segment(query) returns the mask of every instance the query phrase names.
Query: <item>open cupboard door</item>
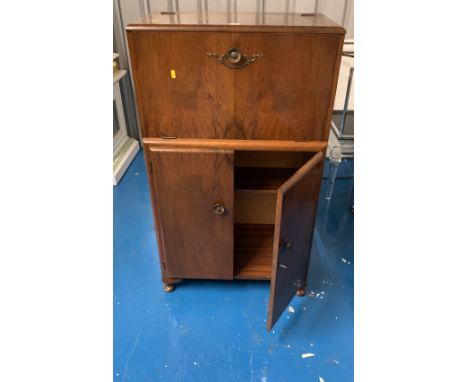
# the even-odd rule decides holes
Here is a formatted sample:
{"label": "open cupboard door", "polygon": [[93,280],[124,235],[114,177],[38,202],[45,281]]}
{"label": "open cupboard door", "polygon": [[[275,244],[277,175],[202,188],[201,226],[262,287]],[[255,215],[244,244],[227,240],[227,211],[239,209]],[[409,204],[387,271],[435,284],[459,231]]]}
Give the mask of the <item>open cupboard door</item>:
{"label": "open cupboard door", "polygon": [[314,229],[315,217],[322,176],[323,153],[319,151],[279,188],[277,198],[272,267],[270,294],[268,313],[267,329],[271,330],[295,294],[298,289],[306,286],[309,261]]}

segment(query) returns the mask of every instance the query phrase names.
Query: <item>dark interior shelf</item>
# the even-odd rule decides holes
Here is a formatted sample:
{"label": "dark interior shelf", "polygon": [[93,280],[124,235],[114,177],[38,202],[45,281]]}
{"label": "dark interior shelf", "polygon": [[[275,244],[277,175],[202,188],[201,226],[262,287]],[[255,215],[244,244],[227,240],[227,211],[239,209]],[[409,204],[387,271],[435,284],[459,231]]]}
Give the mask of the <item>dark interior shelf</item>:
{"label": "dark interior shelf", "polygon": [[235,167],[235,189],[253,189],[276,190],[297,171],[297,169],[291,168],[277,168],[255,167]]}
{"label": "dark interior shelf", "polygon": [[267,280],[271,279],[274,226],[273,224],[235,224],[234,229],[234,278],[239,279],[263,279]]}

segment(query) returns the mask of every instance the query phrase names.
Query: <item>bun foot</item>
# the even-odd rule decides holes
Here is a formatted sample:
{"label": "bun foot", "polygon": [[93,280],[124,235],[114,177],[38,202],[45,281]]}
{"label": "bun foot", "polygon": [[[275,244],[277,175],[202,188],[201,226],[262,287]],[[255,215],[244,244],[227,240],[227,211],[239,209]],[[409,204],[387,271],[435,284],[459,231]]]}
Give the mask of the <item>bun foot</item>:
{"label": "bun foot", "polygon": [[305,295],[306,293],[305,288],[300,288],[296,291],[296,295],[300,297],[306,296]]}
{"label": "bun foot", "polygon": [[174,284],[170,284],[164,283],[164,284],[163,288],[166,293],[168,293],[172,292],[175,288]]}

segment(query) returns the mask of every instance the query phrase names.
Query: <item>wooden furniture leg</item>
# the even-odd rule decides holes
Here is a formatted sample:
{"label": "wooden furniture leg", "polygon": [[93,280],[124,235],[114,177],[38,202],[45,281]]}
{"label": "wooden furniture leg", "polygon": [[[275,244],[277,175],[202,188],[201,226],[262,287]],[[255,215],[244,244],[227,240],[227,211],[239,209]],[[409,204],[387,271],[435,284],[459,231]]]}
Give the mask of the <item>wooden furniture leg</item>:
{"label": "wooden furniture leg", "polygon": [[301,297],[305,296],[306,292],[305,288],[303,287],[299,288],[296,292],[296,295],[300,297]]}
{"label": "wooden furniture leg", "polygon": [[175,288],[175,284],[179,283],[183,280],[182,279],[170,278],[163,277],[163,288],[166,293],[168,293],[172,292]]}

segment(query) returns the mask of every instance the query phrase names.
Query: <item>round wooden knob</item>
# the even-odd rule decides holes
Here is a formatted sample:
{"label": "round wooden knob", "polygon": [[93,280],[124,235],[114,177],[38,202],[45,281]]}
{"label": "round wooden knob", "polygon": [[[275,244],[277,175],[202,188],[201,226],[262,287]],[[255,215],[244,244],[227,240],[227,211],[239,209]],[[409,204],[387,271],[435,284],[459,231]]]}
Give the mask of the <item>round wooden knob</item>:
{"label": "round wooden knob", "polygon": [[221,204],[219,203],[215,203],[213,207],[213,210],[216,215],[223,215],[225,211],[225,207]]}

